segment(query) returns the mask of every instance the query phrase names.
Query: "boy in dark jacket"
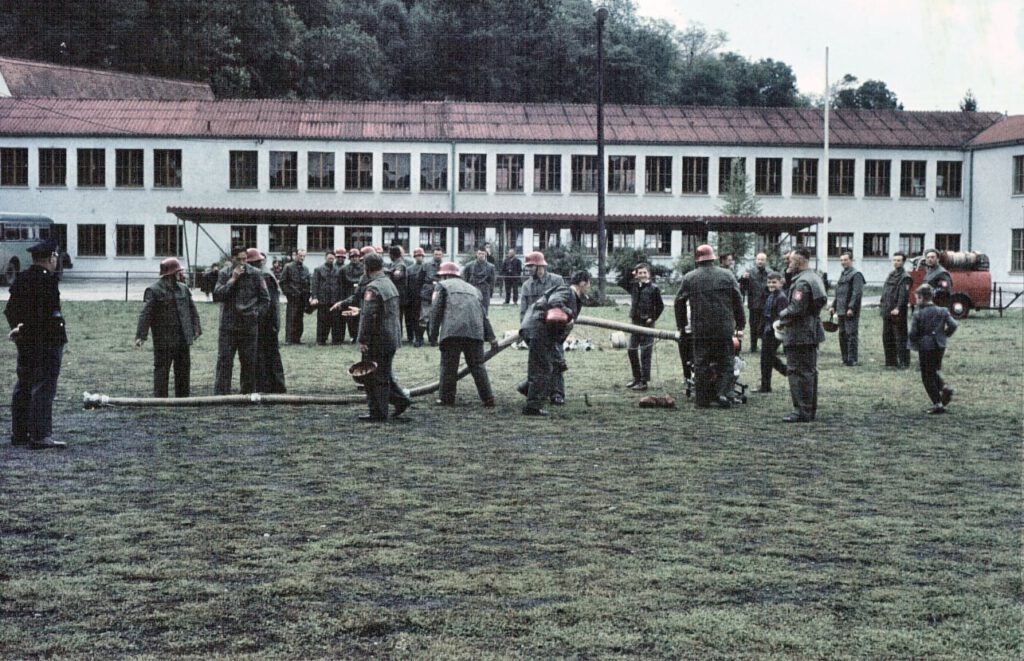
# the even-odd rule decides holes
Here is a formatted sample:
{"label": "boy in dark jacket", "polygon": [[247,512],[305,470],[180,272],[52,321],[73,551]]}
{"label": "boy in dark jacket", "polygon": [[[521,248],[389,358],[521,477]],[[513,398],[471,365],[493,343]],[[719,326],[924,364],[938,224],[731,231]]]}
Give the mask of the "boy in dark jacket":
{"label": "boy in dark jacket", "polygon": [[922,382],[933,404],[925,412],[931,414],[944,414],[954,392],[945,383],[940,372],[948,337],[953,335],[959,325],[946,308],[933,305],[934,289],[929,285],[923,284],[916,290],[919,306],[912,319],[911,326],[908,336],[908,347],[918,351]]}
{"label": "boy in dark jacket", "polygon": [[760,393],[768,393],[772,391],[771,384],[772,373],[773,369],[777,371],[783,376],[787,376],[787,365],[778,357],[777,352],[780,342],[775,336],[773,325],[779,318],[780,312],[788,307],[788,298],[782,287],[783,281],[783,275],[777,272],[771,272],[767,278],[767,286],[769,293],[765,301],[763,310],[762,339],[760,358],[761,379],[760,386],[754,391]]}
{"label": "boy in dark jacket", "polygon": [[[649,264],[641,263],[634,268],[635,279],[631,287],[630,324],[652,328],[664,310],[664,306],[660,289],[651,281]],[[632,373],[632,379],[625,387],[639,391],[647,390],[650,379],[653,348],[653,336],[632,333],[630,337],[627,351]]]}

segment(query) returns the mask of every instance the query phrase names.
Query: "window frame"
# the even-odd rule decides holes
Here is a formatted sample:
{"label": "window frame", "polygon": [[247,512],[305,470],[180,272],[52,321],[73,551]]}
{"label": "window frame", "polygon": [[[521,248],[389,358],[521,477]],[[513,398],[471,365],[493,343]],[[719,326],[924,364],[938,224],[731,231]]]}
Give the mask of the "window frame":
{"label": "window frame", "polygon": [[124,189],[143,189],[145,184],[144,169],[144,149],[115,149],[115,188]]}
{"label": "window frame", "polygon": [[609,155],[608,159],[607,182],[607,194],[636,194],[636,156],[630,155]]}
{"label": "window frame", "polygon": [[459,153],[459,192],[486,192],[487,178],[486,165],[487,153]]}
{"label": "window frame", "polygon": [[[925,199],[927,191],[926,186],[927,161],[921,160],[901,160],[900,181],[900,199]],[[920,166],[920,173],[916,172]],[[920,180],[920,184],[914,183]]]}
{"label": "window frame", "polygon": [[1010,271],[1013,273],[1019,273],[1024,272],[1024,228],[1011,228],[1010,265]]}
{"label": "window frame", "polygon": [[856,163],[855,159],[837,159],[829,159],[828,184],[828,191],[829,197],[853,197],[855,193],[855,188]]}
{"label": "window frame", "polygon": [[671,195],[673,179],[673,156],[645,156],[645,193],[655,195]]}
{"label": "window frame", "polygon": [[524,192],[524,177],[525,159],[523,154],[502,153],[496,155],[496,168],[495,183],[497,192],[508,193]]}
{"label": "window frame", "polygon": [[561,154],[534,154],[534,193],[561,193]]}
{"label": "window frame", "polygon": [[344,190],[356,192],[373,191],[373,152],[345,152]]}
{"label": "window frame", "polygon": [[683,156],[681,163],[681,194],[688,195],[709,195],[709,157]]}
{"label": "window frame", "polygon": [[[886,259],[890,257],[890,242],[891,238],[890,234],[886,232],[882,233],[867,232],[863,234],[862,258],[867,259]],[[873,247],[880,244],[880,247],[876,249]]]}
{"label": "window frame", "polygon": [[791,195],[797,197],[818,197],[818,175],[819,159],[815,158],[793,158],[791,169]]}
{"label": "window frame", "polygon": [[[429,254],[435,246],[441,248],[447,255],[447,228],[442,227],[424,226],[419,227],[419,245],[425,252]],[[431,240],[424,241],[425,237]]]}
{"label": "window frame", "polygon": [[334,151],[308,151],[307,156],[307,190],[314,191],[335,191],[335,175],[336,169],[335,160],[336,156]]}
{"label": "window frame", "polygon": [[903,252],[909,259],[913,257],[924,255],[924,241],[925,235],[922,233],[900,233],[898,239],[899,251]]}
{"label": "window frame", "polygon": [[182,149],[153,149],[153,187],[167,189],[182,189],[183,163]]}
{"label": "window frame", "polygon": [[[671,227],[645,227],[644,232],[643,249],[646,251],[652,251],[655,256],[671,256],[671,245],[672,231]],[[651,241],[653,237],[657,241]]]}
{"label": "window frame", "polygon": [[308,253],[318,253],[323,254],[329,251],[333,252],[335,247],[335,226],[331,225],[322,226],[320,225],[306,225],[306,244]]}
{"label": "window frame", "polygon": [[409,245],[410,247],[411,228],[408,226],[401,226],[397,227],[397,233],[394,225],[382,228],[382,244],[386,251],[391,246],[395,245],[396,238],[399,244],[403,249],[405,255],[408,256],[410,253]]}
{"label": "window frame", "polygon": [[937,199],[962,199],[963,161],[952,161],[938,160],[936,166],[935,195]]}
{"label": "window frame", "polygon": [[278,191],[298,190],[298,151],[273,150],[269,152],[268,185],[269,190]]}
{"label": "window frame", "polygon": [[960,252],[962,241],[962,235],[959,233],[935,233],[934,246],[936,250],[944,251]]}
{"label": "window frame", "polygon": [[597,155],[581,154],[572,154],[570,158],[571,174],[571,193],[597,193],[599,186],[600,164]]}
{"label": "window frame", "polygon": [[782,167],[783,159],[779,157],[756,157],[755,162],[755,195],[774,197],[782,196]]}
{"label": "window frame", "polygon": [[294,251],[298,249],[298,225],[276,224],[270,224],[268,228],[268,253],[290,254]]}
{"label": "window frame", "polygon": [[[420,188],[421,192],[448,192],[448,172],[449,166],[447,153],[420,153]],[[428,178],[428,174],[433,176],[434,182],[440,179],[440,183],[434,183]],[[437,166],[439,162],[444,165],[439,171]]]}
{"label": "window frame", "polygon": [[177,257],[183,254],[182,248],[184,241],[184,227],[180,224],[156,224],[154,227],[154,257]]}
{"label": "window frame", "polygon": [[77,148],[76,153],[76,167],[77,175],[76,188],[106,188],[105,148]]}
{"label": "window frame", "polygon": [[721,196],[728,194],[736,183],[733,179],[732,170],[733,163],[736,162],[738,171],[737,176],[745,191],[747,185],[746,162],[746,157],[741,157],[727,156],[725,157],[719,157],[718,195]]}
{"label": "window frame", "polygon": [[29,152],[28,148],[10,147],[2,147],[0,151],[0,187],[22,188],[28,186],[28,162]]}
{"label": "window frame", "polygon": [[1024,155],[1014,155],[1012,162],[1012,186],[1011,184],[1012,195],[1024,195]]}
{"label": "window frame", "polygon": [[828,235],[828,242],[827,253],[829,257],[838,258],[843,253],[848,251],[852,254],[854,250],[854,233],[850,232],[830,232]]}
{"label": "window frame", "polygon": [[354,248],[358,249],[367,246],[373,245],[372,226],[368,225],[360,225],[356,226],[345,226],[344,231],[344,244],[346,248],[350,250]]}
{"label": "window frame", "polygon": [[889,159],[865,159],[864,186],[864,197],[877,198],[891,198],[891,169],[892,161]]}
{"label": "window frame", "polygon": [[[67,188],[67,151],[63,148],[38,148],[38,168],[37,179],[39,188]],[[45,181],[43,175],[48,175]]]}
{"label": "window frame", "polygon": [[[411,154],[403,152],[384,152],[381,159],[382,190],[394,192],[411,192]],[[389,166],[394,167],[394,172],[389,176]],[[404,176],[403,173],[403,163],[404,165]]]}
{"label": "window frame", "polygon": [[257,225],[253,224],[245,224],[243,225],[233,225],[229,226],[229,236],[231,243],[228,249],[234,251],[237,249],[246,249],[252,247],[257,247]]}
{"label": "window frame", "polygon": [[77,244],[78,248],[77,253],[78,257],[107,257],[106,244],[106,224],[85,223],[76,225],[77,239]]}

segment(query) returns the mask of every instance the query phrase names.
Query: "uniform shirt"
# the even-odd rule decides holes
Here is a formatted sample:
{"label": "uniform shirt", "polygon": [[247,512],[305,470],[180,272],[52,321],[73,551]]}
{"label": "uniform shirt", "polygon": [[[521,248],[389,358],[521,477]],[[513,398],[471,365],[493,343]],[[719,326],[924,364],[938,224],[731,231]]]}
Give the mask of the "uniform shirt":
{"label": "uniform shirt", "polygon": [[406,305],[409,301],[410,297],[409,282],[409,269],[413,260],[403,257],[392,261],[387,270],[388,275],[394,285],[399,292],[401,304]]}
{"label": "uniform shirt", "polygon": [[847,310],[852,310],[855,315],[859,314],[861,308],[864,282],[864,277],[858,270],[851,266],[843,270],[836,283],[836,294],[832,306],[838,315],[845,316]]}
{"label": "uniform shirt", "polygon": [[501,275],[508,279],[517,279],[522,277],[523,271],[523,265],[521,260],[517,257],[511,257],[504,260],[501,267]]}
{"label": "uniform shirt", "polygon": [[312,283],[309,297],[317,299],[320,305],[328,307],[340,300],[340,284],[337,277],[335,268],[333,263],[329,264],[325,263],[313,270]]}
{"label": "uniform shirt", "polygon": [[746,277],[741,280],[741,285],[747,296],[747,305],[750,310],[762,310],[766,304],[765,302],[769,293],[767,286],[768,270],[763,267],[755,267],[746,272]]}
{"label": "uniform shirt", "polygon": [[310,289],[310,270],[303,264],[301,264],[296,261],[292,261],[284,267],[279,281],[281,289],[288,300],[308,298]]}
{"label": "uniform shirt", "polygon": [[36,264],[32,264],[18,275],[9,290],[9,299],[5,309],[5,315],[12,330],[19,324],[24,324],[16,342],[20,345],[47,346],[59,346],[67,343],[65,321],[61,313],[60,296],[57,275]]}
{"label": "uniform shirt", "polygon": [[561,276],[546,271],[542,278],[529,277],[524,283],[520,293],[520,309],[521,331],[524,337],[529,338],[539,337],[539,333],[546,328],[545,318],[547,309],[554,307],[560,307],[571,313],[568,304],[570,299],[571,291]]}
{"label": "uniform shirt", "polygon": [[201,333],[200,318],[188,287],[183,283],[162,278],[144,291],[144,304],[138,320],[136,338],[144,341],[152,328],[154,346],[162,348],[176,347],[180,339],[190,346]]}
{"label": "uniform shirt", "polygon": [[218,283],[213,292],[213,300],[222,304],[220,328],[256,333],[258,318],[264,314],[270,304],[269,291],[261,273],[258,269],[246,264],[243,272],[234,283],[230,283],[230,276],[235,267],[231,264],[220,272]]}
{"label": "uniform shirt", "polygon": [[900,316],[905,315],[909,299],[909,291],[911,284],[911,278],[903,267],[890,272],[883,286],[879,310],[882,317],[888,317],[893,310],[900,310]]}
{"label": "uniform shirt", "polygon": [[481,292],[474,286],[458,278],[441,279],[437,284],[430,316],[429,337],[432,342],[442,341],[450,337],[464,338],[491,342],[495,340],[494,332],[484,310]]}
{"label": "uniform shirt", "polygon": [[419,272],[420,282],[420,300],[428,304],[432,299],[437,276],[437,272],[441,262],[432,260],[426,261],[421,265]]}
{"label": "uniform shirt", "polygon": [[[745,314],[738,282],[732,272],[709,262],[705,262],[684,276],[675,303],[677,326],[681,332],[689,325],[694,339],[719,339],[726,340],[732,338],[736,331],[745,328]],[[687,318],[686,306],[689,302],[691,319]]]}
{"label": "uniform shirt", "polygon": [[947,309],[930,303],[923,303],[915,313],[913,317],[908,335],[908,347],[915,350],[922,351],[941,349],[947,347],[947,338],[957,330],[958,324]]}
{"label": "uniform shirt", "polygon": [[824,330],[819,315],[828,300],[824,285],[820,276],[810,268],[795,274],[789,293],[788,305],[779,316],[787,330],[784,346],[818,345],[825,339]]}
{"label": "uniform shirt", "polygon": [[400,299],[398,291],[384,272],[380,271],[368,279],[363,293],[358,334],[358,342],[367,346],[371,351],[384,352],[394,352],[400,347],[402,334],[400,315]]}
{"label": "uniform shirt", "polygon": [[952,285],[950,276],[947,270],[936,262],[936,265],[928,269],[924,277],[924,283],[933,287],[936,291],[940,290],[950,290]]}
{"label": "uniform shirt", "polygon": [[494,289],[496,281],[496,270],[493,264],[487,261],[481,262],[475,260],[463,268],[463,277],[464,281],[474,286],[482,293],[489,298]]}
{"label": "uniform shirt", "polygon": [[649,281],[645,283],[634,282],[631,288],[631,297],[630,318],[632,323],[636,325],[648,326],[648,319],[653,320],[649,326],[653,326],[664,310],[664,304],[660,290],[653,282]]}
{"label": "uniform shirt", "polygon": [[[364,267],[362,263],[353,261],[338,269],[339,275],[339,294],[342,299],[352,296],[358,283],[364,275]],[[354,304],[358,305],[358,301]]]}
{"label": "uniform shirt", "polygon": [[261,276],[267,288],[269,297],[269,303],[264,313],[260,316],[259,323],[260,332],[265,334],[269,333],[273,335],[276,343],[278,333],[280,328],[280,314],[279,310],[280,296],[280,288],[276,277],[272,271],[262,270]]}

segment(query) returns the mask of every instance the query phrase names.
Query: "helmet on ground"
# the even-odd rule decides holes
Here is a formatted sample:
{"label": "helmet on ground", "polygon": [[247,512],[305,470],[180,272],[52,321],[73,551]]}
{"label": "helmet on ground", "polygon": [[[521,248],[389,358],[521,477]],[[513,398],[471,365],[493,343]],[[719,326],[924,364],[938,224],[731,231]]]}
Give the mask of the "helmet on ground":
{"label": "helmet on ground", "polygon": [[425,253],[422,247],[418,247],[413,250],[413,256],[423,256],[426,254]]}
{"label": "helmet on ground", "polygon": [[459,276],[460,274],[459,266],[453,262],[443,262],[438,269],[437,275],[448,276]]}
{"label": "helmet on ground", "polygon": [[699,263],[699,262],[715,260],[716,258],[713,247],[707,244],[702,244],[696,248],[695,255],[695,261]]}
{"label": "helmet on ground", "polygon": [[160,276],[175,274],[183,270],[180,261],[175,258],[171,257],[163,260],[160,264]]}
{"label": "helmet on ground", "polygon": [[248,248],[246,251],[246,263],[252,264],[263,260],[264,257],[257,248]]}
{"label": "helmet on ground", "polygon": [[356,383],[366,385],[372,377],[378,366],[376,362],[368,360],[362,360],[352,365],[348,370],[350,375]]}
{"label": "helmet on ground", "polygon": [[539,251],[534,251],[529,253],[525,257],[525,266],[548,266],[543,253]]}
{"label": "helmet on ground", "polygon": [[349,254],[348,253],[344,247],[339,247],[335,249],[335,256],[339,258],[343,258],[347,256]]}

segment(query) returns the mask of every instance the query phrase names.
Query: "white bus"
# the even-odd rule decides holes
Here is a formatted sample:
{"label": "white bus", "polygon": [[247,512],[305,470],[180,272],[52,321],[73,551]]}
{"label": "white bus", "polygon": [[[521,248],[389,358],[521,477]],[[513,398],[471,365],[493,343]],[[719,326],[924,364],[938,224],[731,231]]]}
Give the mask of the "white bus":
{"label": "white bus", "polygon": [[[19,272],[29,266],[32,262],[31,256],[27,249],[39,241],[50,238],[56,238],[54,231],[54,223],[52,219],[43,215],[0,212],[0,279],[9,286],[14,282]],[[67,265],[63,253],[58,261],[58,273]]]}

